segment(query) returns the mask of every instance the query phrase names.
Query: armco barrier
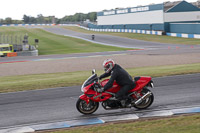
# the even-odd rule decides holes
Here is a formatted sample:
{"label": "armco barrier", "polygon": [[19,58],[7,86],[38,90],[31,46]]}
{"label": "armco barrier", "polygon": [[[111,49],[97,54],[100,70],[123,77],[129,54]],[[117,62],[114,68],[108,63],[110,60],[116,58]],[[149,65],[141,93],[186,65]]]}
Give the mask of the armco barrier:
{"label": "armco barrier", "polygon": [[17,52],[17,55],[20,56],[38,56],[38,50],[34,50],[32,51],[23,51]]}
{"label": "armco barrier", "polygon": [[164,117],[168,116],[184,114],[195,113],[200,113],[200,107],[189,107],[187,108],[176,109],[166,110],[152,111],[151,113],[150,111],[138,113],[140,112],[133,114],[115,115],[98,117],[99,118],[89,118],[77,120],[72,120],[68,121],[58,122],[43,124],[34,125],[22,127],[6,129],[0,130],[0,133],[20,133],[33,132],[37,131],[54,129],[65,128],[80,126],[91,125],[98,124],[102,124],[107,122],[123,120],[136,120],[141,118],[160,117]]}

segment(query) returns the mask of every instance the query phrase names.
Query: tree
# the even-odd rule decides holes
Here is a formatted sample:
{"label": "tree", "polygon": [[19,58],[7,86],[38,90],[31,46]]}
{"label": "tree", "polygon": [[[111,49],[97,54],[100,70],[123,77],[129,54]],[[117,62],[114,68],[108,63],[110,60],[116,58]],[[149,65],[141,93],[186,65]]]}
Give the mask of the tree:
{"label": "tree", "polygon": [[88,17],[90,17],[88,19],[93,22],[95,22],[97,18],[97,13],[95,12],[90,12],[92,13],[88,13]]}
{"label": "tree", "polygon": [[2,19],[0,19],[0,24],[3,24],[4,20]]}
{"label": "tree", "polygon": [[29,23],[33,24],[36,23],[37,23],[37,21],[35,17],[29,17]]}
{"label": "tree", "polygon": [[5,19],[5,23],[8,24],[12,24],[12,18],[8,17]]}
{"label": "tree", "polygon": [[24,15],[23,18],[24,23],[29,23],[29,21],[30,17],[26,15]]}
{"label": "tree", "polygon": [[37,23],[41,23],[41,24],[45,22],[44,18],[42,14],[38,14],[40,15],[37,15]]}
{"label": "tree", "polygon": [[60,20],[61,23],[70,22],[82,22],[86,20],[87,19],[88,19],[93,22],[95,22],[97,18],[96,12],[90,12],[92,13],[85,14],[81,13],[77,13],[73,15],[67,16],[66,16],[61,19]]}

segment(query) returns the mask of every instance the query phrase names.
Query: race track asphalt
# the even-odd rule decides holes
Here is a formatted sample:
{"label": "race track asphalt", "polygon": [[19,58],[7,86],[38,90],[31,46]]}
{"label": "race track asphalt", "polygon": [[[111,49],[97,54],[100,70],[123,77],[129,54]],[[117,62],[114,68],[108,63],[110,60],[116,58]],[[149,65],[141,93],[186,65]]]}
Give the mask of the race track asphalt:
{"label": "race track asphalt", "polygon": [[135,39],[131,39],[122,37],[115,36],[103,34],[95,34],[95,38],[94,42],[91,38],[91,34],[84,33],[72,31],[72,30],[65,29],[63,28],[56,27],[52,28],[42,28],[45,30],[52,33],[67,36],[74,37],[82,39],[89,41],[98,43],[108,45],[121,47],[132,48],[150,49],[165,49],[169,47],[172,48],[180,47],[181,48],[187,48],[188,46],[189,45],[170,44],[164,43],[152,42],[140,40]]}
{"label": "race track asphalt", "polygon": [[[95,40],[96,43],[103,43],[107,45],[113,45],[125,47],[131,47],[135,48],[138,47],[144,50],[120,51],[107,52],[85,53],[72,54],[52,55],[29,56],[25,57],[1,58],[0,61],[0,76],[4,76],[23,75],[30,74],[53,73],[62,72],[85,71],[90,70],[94,68],[99,70],[102,69],[102,63],[105,59],[110,58],[114,59],[117,63],[121,64],[125,68],[129,68],[149,66],[164,65],[174,65],[185,64],[200,63],[200,45],[187,45],[169,44],[157,43],[125,38],[113,36],[108,35],[98,34]],[[52,28],[44,28],[46,31],[57,34],[76,37],[84,39],[91,41],[91,34],[80,33],[57,27]]]}
{"label": "race track asphalt", "polygon": [[93,115],[85,116],[79,113],[76,109],[75,105],[78,98],[81,93],[80,86],[67,87],[59,88],[55,88],[43,90],[38,90],[21,92],[9,93],[0,94],[0,129],[9,128],[19,126],[24,126],[38,124],[42,123],[55,122],[66,120],[79,119],[93,117],[105,116],[123,114],[133,114],[139,112],[143,112],[156,110],[171,109],[186,107],[200,107],[200,97],[199,99],[200,91],[200,84],[199,80],[200,78],[200,74],[188,74],[190,75],[170,76],[157,78],[153,78],[155,88],[151,89],[155,97],[155,101],[149,109],[140,111],[133,108],[129,109],[109,110],[104,110],[101,106]]}
{"label": "race track asphalt", "polygon": [[[133,65],[129,66],[130,61],[125,62],[124,58],[136,61],[132,64],[146,65],[150,65],[150,63],[157,65],[163,65],[167,63],[166,65],[196,63],[200,63],[200,46],[180,45],[156,43],[136,40],[132,39],[117,37],[106,35],[96,35],[95,41],[98,42],[127,47],[138,48],[143,48],[146,50],[134,51],[109,52],[97,53],[61,55],[52,55],[33,57],[1,58],[0,63],[0,73],[2,74],[7,68],[9,71],[1,76],[6,76],[11,69],[18,67],[20,69],[14,69],[9,75],[20,75],[27,67],[27,72],[36,70],[36,68],[41,69],[45,65],[45,70],[49,70],[46,66],[52,67],[53,63],[63,66],[63,62],[70,62],[69,58],[78,58],[76,61],[80,63],[84,55],[84,62],[96,61],[96,65],[91,67],[101,69],[99,67],[105,57],[111,57],[121,64],[128,65],[125,67],[133,67]],[[93,117],[113,115],[127,113],[136,113],[139,111],[135,109],[125,109],[110,111],[104,110],[101,106],[93,115],[85,116],[79,113],[76,109],[75,105],[79,95],[81,95],[80,86],[74,86],[72,87],[54,88],[50,89],[29,91],[12,93],[4,93],[0,94],[0,129],[13,127],[14,126],[18,126],[61,121],[65,120],[78,119],[89,117]],[[168,77],[154,78],[155,88],[151,89],[155,96],[155,100],[152,106],[148,109],[140,112],[187,107],[191,107],[200,106],[200,97],[199,99],[200,91],[200,74],[190,74],[192,75],[170,76]],[[62,35],[70,36],[74,36],[88,40],[91,40],[91,34],[78,33],[60,28],[45,28],[47,31]],[[4,62],[14,62],[17,61],[30,61],[25,63],[14,63],[8,64]],[[55,72],[54,68],[46,73]],[[143,61],[144,59],[149,60],[149,63]],[[83,70],[89,70],[92,68],[88,67]],[[86,58],[90,56],[95,56],[95,58]],[[74,71],[80,70],[80,68],[76,68]],[[63,72],[68,71],[63,69]],[[57,65],[56,67],[61,70]],[[139,65],[134,67],[140,67]],[[37,72],[41,74],[41,71]],[[29,74],[28,72],[23,74]],[[37,62],[39,59],[40,63]]]}

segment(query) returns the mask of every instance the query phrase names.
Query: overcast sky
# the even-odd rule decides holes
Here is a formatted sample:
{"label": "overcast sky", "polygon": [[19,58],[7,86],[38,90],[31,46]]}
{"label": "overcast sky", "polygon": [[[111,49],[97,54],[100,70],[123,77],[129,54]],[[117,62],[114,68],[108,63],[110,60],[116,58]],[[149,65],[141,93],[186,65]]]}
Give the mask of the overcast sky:
{"label": "overcast sky", "polygon": [[[139,5],[147,5],[153,3],[158,4],[167,1],[175,1],[173,0],[1,0],[0,14],[0,18],[6,19],[4,18],[9,17],[13,19],[22,19],[24,14],[28,15],[29,16],[37,17],[38,14],[42,14],[44,16],[56,16],[57,18],[61,18],[65,16],[66,15],[72,15],[76,13],[87,13],[95,11],[96,12],[101,11],[105,9],[109,10],[110,9],[114,9],[118,7],[126,8],[127,7],[135,7]],[[198,0],[196,0],[185,0],[188,2],[194,2]]]}

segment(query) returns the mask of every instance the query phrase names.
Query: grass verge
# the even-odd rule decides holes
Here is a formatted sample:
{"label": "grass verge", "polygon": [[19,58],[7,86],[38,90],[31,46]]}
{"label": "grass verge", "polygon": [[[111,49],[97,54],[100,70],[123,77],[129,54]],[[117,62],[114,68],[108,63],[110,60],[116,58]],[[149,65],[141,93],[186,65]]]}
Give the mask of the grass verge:
{"label": "grass verge", "polygon": [[64,28],[78,32],[88,33],[89,34],[105,34],[117,36],[124,37],[132,39],[145,40],[145,41],[158,42],[162,43],[177,44],[185,44],[196,45],[200,45],[199,39],[185,38],[176,37],[166,36],[151,35],[145,34],[128,33],[123,33],[107,32],[100,32],[90,31],[74,26],[63,26],[63,28]]}
{"label": "grass verge", "polygon": [[[10,76],[0,77],[0,93],[5,92],[10,92],[27,90],[40,89],[58,87],[71,86],[76,85],[80,85],[91,75],[91,71],[81,71],[79,72],[74,72],[58,73],[42,74],[28,75],[14,76]],[[200,63],[195,64],[175,65],[165,66],[147,67],[133,68],[125,69],[133,76],[147,76],[158,77],[171,75],[186,74],[196,73],[200,73]],[[104,72],[102,71],[98,71],[98,75]]]}
{"label": "grass verge", "polygon": [[[16,43],[21,44],[19,38],[22,38],[21,41],[26,33],[28,33],[29,37],[29,44],[34,44],[34,40],[37,39],[39,39],[39,55],[59,54],[81,53],[95,52],[114,51],[129,50],[126,48],[122,48],[110,46],[107,46],[99,44],[93,43],[83,40],[70,37],[62,36],[63,35],[58,35],[45,31],[42,29],[34,28],[14,27],[0,27],[0,34],[4,35],[4,39],[5,37],[7,41],[10,40],[6,43],[12,43],[10,39],[11,39],[11,34],[13,37],[13,43]],[[17,41],[15,37],[19,37]]]}
{"label": "grass verge", "polygon": [[192,114],[194,115],[189,115],[177,116],[169,118],[163,118],[138,120],[133,122],[129,121],[130,122],[126,122],[118,123],[120,122],[114,123],[108,123],[103,125],[85,126],[86,127],[71,128],[64,130],[48,132],[49,133],[199,133],[200,129],[200,114]]}

